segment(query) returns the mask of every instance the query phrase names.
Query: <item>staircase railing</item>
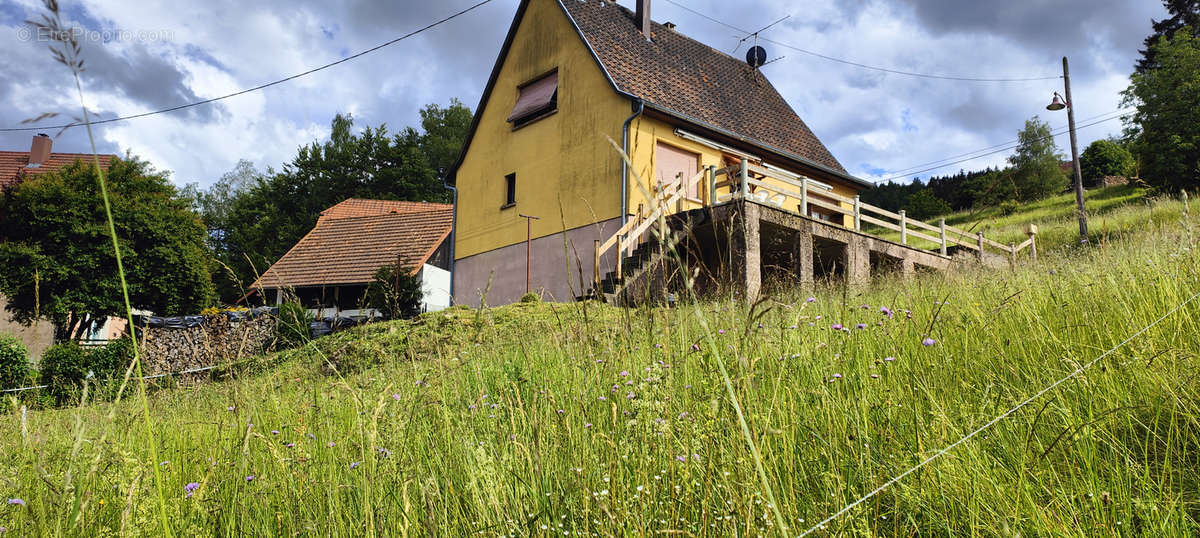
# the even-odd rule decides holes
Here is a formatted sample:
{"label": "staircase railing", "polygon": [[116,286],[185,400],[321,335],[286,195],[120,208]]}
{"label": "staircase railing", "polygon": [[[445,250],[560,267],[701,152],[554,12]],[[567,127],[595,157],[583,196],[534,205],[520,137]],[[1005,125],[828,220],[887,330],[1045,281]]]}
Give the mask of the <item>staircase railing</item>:
{"label": "staircase railing", "polygon": [[640,243],[640,239],[649,229],[651,225],[665,215],[680,211],[690,188],[706,178],[710,178],[713,171],[713,167],[707,167],[690,178],[684,178],[682,172],[673,179],[658,186],[652,200],[654,208],[647,214],[643,214],[643,207],[639,205],[638,212],[605,241],[594,240],[593,274],[595,290],[599,290],[601,280],[600,271],[600,260],[604,254],[615,247],[617,254],[616,259],[615,274],[617,279],[623,278],[623,259],[626,251]]}

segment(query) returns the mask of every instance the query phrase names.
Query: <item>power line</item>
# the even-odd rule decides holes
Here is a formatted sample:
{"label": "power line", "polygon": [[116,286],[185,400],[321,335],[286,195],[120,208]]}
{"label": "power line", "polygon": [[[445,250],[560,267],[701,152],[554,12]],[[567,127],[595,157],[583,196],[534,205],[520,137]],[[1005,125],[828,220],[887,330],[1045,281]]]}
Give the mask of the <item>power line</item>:
{"label": "power line", "polygon": [[1200,296],[1200,292],[1196,292],[1186,300],[1101,355],[1079,367],[1069,374],[1031,396],[953,443],[939,450],[916,465],[884,483],[876,489],[861,497],[825,519],[814,525],[799,535],[803,537],[821,528],[828,523],[924,466],[1014,413],[1053,389],[1088,369],[1096,363],[1123,347],[1131,341],[1184,307]]}
{"label": "power line", "polygon": [[[922,78],[974,82],[1020,82],[1050,80],[1062,78],[1061,75],[1037,77],[1009,78],[991,78],[958,76],[921,73],[871,65],[830,56],[784,43],[764,37],[759,37],[764,41],[798,52],[830,61],[866,69],[895,74]],[[755,32],[750,32],[719,20],[673,0],[666,0],[670,3],[695,15],[745,35],[753,35]]]}
{"label": "power line", "polygon": [[[924,163],[913,165],[905,168],[892,170],[887,173],[903,176],[919,173],[910,171],[926,166],[935,165],[958,158],[971,156],[966,160],[969,160],[992,154],[983,152],[1004,146],[1011,146],[1018,143],[1020,139],[1015,139],[1006,142],[951,156]],[[1107,121],[1118,118],[1132,110],[1130,109],[1123,109],[1102,114],[1080,120],[1081,123],[1108,116],[1116,116],[1107,118],[1101,121]],[[1063,126],[1052,131],[1055,137],[1069,132],[1069,126]],[[958,161],[954,163],[947,163],[940,166],[946,166],[966,161]],[[1084,126],[1095,125],[1091,123]],[[1003,148],[1002,151],[1011,148]]]}
{"label": "power line", "polygon": [[[309,75],[358,58],[405,40],[418,34],[443,24],[491,2],[493,0],[482,0],[467,8],[401,36],[357,53],[303,72],[270,82],[217,97],[157,110],[127,116],[91,121],[91,125],[103,124],[124,121],[181,110],[212,103],[260,90]],[[13,132],[61,129],[76,125],[76,123],[69,124],[33,127],[7,128],[0,128],[0,132]]]}
{"label": "power line", "polygon": [[[983,157],[1011,150],[1019,146],[1020,144],[1008,143],[1005,147],[963,159],[950,162],[911,172],[891,176],[875,180],[874,183],[878,184],[883,182],[906,177],[974,160]],[[1086,127],[1092,126],[1109,121],[1120,118],[1123,112],[1114,116],[1077,126],[1077,130]],[[1070,131],[1061,131],[1044,137],[1040,137],[1036,140],[1041,140],[1050,139],[1065,134]]]}

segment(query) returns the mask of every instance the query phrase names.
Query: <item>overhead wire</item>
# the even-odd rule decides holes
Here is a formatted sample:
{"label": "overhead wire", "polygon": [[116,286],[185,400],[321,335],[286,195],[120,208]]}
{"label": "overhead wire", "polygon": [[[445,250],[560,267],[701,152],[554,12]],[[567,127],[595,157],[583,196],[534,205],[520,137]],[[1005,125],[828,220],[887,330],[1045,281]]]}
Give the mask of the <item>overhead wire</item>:
{"label": "overhead wire", "polygon": [[[299,73],[252,87],[216,97],[137,114],[106,119],[92,120],[90,125],[95,125],[119,122],[187,109],[220,101],[271,87],[315,73],[361,57],[400,42],[466,14],[492,1],[493,0],[482,0],[473,5],[401,36],[362,51]],[[18,127],[0,128],[0,132],[13,132],[64,129],[77,124],[69,123],[58,125],[46,125],[34,127]]]}

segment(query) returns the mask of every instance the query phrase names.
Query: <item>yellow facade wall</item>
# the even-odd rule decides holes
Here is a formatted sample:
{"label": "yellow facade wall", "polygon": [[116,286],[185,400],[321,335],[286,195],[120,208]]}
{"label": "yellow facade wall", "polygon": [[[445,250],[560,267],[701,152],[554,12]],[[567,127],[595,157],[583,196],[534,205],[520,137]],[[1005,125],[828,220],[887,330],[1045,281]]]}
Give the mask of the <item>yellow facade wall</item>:
{"label": "yellow facade wall", "polygon": [[[608,140],[621,141],[622,122],[632,113],[630,100],[616,93],[565,14],[554,0],[531,0],[519,25],[462,163],[457,171],[458,205],[455,257],[459,259],[525,241],[526,221],[519,214],[537,216],[532,229],[534,239],[620,216],[621,158]],[[507,119],[519,95],[518,86],[558,69],[558,112],[514,130]],[[501,209],[505,199],[505,175],[516,173],[516,206]]]}
{"label": "yellow facade wall", "polygon": [[[719,149],[683,138],[676,134],[676,126],[656,118],[642,116],[634,121],[630,130],[630,155],[636,175],[630,174],[629,213],[636,213],[640,203],[649,211],[652,204],[647,195],[653,197],[660,179],[656,175],[656,146],[661,142],[699,155],[700,167],[715,166],[719,168],[724,166],[724,153]],[[821,181],[834,187],[833,194],[848,198],[855,196],[862,188],[843,183],[832,178],[809,174],[813,179]],[[784,204],[785,209],[796,211],[800,202],[798,198],[788,197]],[[705,203],[710,203],[707,181],[703,179],[700,190],[701,198]],[[766,184],[793,190],[797,188],[768,177]],[[853,218],[844,214],[842,224],[848,227],[853,227]],[[839,206],[852,211],[853,204],[839,201]],[[684,210],[701,206],[696,203],[684,203]],[[725,187],[717,190],[723,194],[730,192]],[[636,185],[640,176],[642,189]]]}

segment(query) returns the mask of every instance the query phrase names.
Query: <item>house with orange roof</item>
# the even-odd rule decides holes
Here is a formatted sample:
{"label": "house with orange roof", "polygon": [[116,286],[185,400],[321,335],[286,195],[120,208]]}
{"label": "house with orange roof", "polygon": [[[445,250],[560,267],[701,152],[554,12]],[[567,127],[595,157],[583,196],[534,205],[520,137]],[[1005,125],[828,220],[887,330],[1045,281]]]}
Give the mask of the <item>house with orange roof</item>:
{"label": "house with orange roof", "polygon": [[448,307],[450,303],[449,240],[453,210],[451,204],[359,199],[351,198],[322,211],[314,228],[257,279],[251,288],[269,303],[279,304],[289,295],[294,296],[318,318],[345,316],[359,318],[370,317],[376,312],[363,307],[367,288],[380,268],[395,266],[420,279],[423,293],[422,311],[434,311]]}

